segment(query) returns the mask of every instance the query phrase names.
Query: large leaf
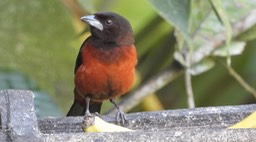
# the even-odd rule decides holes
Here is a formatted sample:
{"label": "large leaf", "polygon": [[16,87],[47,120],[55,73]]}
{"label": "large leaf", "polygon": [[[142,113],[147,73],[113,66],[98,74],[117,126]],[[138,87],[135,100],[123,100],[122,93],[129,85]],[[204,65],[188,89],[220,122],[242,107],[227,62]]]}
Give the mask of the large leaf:
{"label": "large leaf", "polygon": [[[224,57],[238,55],[242,54],[242,53],[244,50],[244,48],[246,44],[245,42],[231,42],[229,49],[228,47],[227,49],[226,45],[224,45],[220,47],[213,52],[213,55],[217,56],[221,56]],[[228,50],[230,51],[227,51]],[[228,53],[230,54],[227,54]]]}
{"label": "large leaf", "polygon": [[190,8],[190,1],[188,0],[165,0],[161,1],[157,0],[149,0],[149,1],[160,15],[167,21],[178,29],[187,37],[189,37],[188,25]]}
{"label": "large leaf", "polygon": [[213,68],[215,64],[214,60],[208,58],[206,59],[205,59],[200,62],[193,65],[190,70],[190,73],[195,76],[196,75],[198,75],[207,71]]}
{"label": "large leaf", "polygon": [[[224,26],[225,27],[226,41],[226,47],[229,48],[230,48],[230,46],[232,35],[232,30],[230,21],[225,9],[224,8],[223,4],[221,0],[211,0],[211,3],[214,10],[216,14],[216,15],[220,21]],[[229,51],[230,51],[229,49],[225,51],[227,51],[227,63],[230,67],[231,63],[231,59]]]}
{"label": "large leaf", "polygon": [[256,26],[254,26],[242,34],[237,37],[238,40],[246,41],[255,40],[256,38]]}
{"label": "large leaf", "polygon": [[189,33],[194,36],[200,31],[201,25],[207,18],[211,11],[211,7],[209,1],[205,0],[192,0],[191,3],[191,9],[189,19]]}

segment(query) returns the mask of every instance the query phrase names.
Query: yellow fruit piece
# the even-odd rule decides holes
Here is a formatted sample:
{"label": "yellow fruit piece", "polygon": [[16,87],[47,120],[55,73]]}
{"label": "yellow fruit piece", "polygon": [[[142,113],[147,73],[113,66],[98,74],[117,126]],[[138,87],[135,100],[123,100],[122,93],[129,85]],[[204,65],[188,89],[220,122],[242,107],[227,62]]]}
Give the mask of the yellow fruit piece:
{"label": "yellow fruit piece", "polygon": [[241,121],[229,127],[228,128],[228,129],[232,129],[247,128],[256,128],[256,112],[254,112],[247,117]]}
{"label": "yellow fruit piece", "polygon": [[135,131],[118,125],[113,124],[106,122],[97,116],[95,116],[95,120],[93,124],[90,126],[86,128],[84,128],[84,131],[87,132],[118,132],[131,131]]}

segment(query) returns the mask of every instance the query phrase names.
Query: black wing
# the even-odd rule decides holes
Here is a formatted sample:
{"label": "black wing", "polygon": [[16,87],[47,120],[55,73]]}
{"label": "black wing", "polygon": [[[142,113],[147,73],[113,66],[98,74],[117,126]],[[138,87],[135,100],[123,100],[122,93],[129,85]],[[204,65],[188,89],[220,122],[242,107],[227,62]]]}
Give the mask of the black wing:
{"label": "black wing", "polygon": [[90,38],[87,38],[83,43],[80,48],[77,56],[74,70],[74,72],[75,74],[77,70],[82,63],[82,50],[84,46],[88,40]]}
{"label": "black wing", "polygon": [[[68,116],[83,116],[85,113],[86,109],[86,105],[84,106],[81,105],[76,101],[75,100],[67,115]],[[79,68],[82,63],[82,51],[84,46],[88,40],[90,38],[87,38],[83,43],[80,48],[77,56],[74,70],[74,72],[75,74],[78,68]],[[98,104],[94,104],[90,105],[89,109],[91,113],[95,113],[96,112],[100,113],[102,103],[96,103]]]}

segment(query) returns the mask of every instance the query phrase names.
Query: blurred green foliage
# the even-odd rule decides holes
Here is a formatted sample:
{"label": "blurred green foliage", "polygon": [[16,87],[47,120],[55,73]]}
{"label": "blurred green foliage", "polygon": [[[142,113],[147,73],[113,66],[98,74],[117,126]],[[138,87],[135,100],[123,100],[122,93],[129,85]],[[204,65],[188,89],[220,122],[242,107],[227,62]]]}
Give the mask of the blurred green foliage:
{"label": "blurred green foliage", "polygon": [[[93,13],[96,11],[111,11],[119,13],[128,19],[131,23],[134,30],[138,55],[138,63],[137,70],[140,81],[138,87],[151,77],[168,67],[173,62],[173,55],[176,50],[177,53],[177,41],[182,40],[179,36],[179,31],[191,38],[195,49],[199,48],[205,42],[204,38],[209,39],[215,34],[220,31],[225,31],[225,26],[223,26],[212,9],[209,1],[191,0],[178,1],[174,0],[159,1],[155,0],[131,0],[127,1],[113,0],[38,0],[30,1],[10,0],[1,0],[0,3],[0,68],[4,69],[17,70],[38,83],[38,89],[49,94],[65,114],[71,105],[73,100],[73,70],[76,56],[82,42],[81,38],[86,39],[85,35],[79,36],[86,27],[79,20],[79,16]],[[216,63],[213,69],[209,71],[193,77],[192,82],[195,96],[196,106],[225,105],[232,105],[255,102],[255,98],[243,89],[228,73],[220,64]],[[256,36],[255,27],[254,30],[248,31],[236,39],[247,42],[242,55],[232,57],[232,65],[237,72],[250,84],[255,87],[256,85],[256,77],[253,75],[256,69],[255,60],[256,48],[252,48],[256,45]],[[184,77],[180,78],[169,84],[156,93],[165,109],[186,107],[186,99],[184,81]],[[232,1],[220,1],[228,17],[228,21],[232,23],[240,19],[254,9],[256,5],[253,0],[245,0],[243,1],[236,0]],[[48,105],[46,101],[38,102],[38,106]],[[7,90],[10,87],[0,87]],[[152,106],[155,102],[149,102]],[[138,108],[138,110],[143,110],[143,108]]]}
{"label": "blurred green foliage", "polygon": [[[68,10],[64,7],[60,1],[47,0],[43,1],[38,0],[32,1],[24,1],[14,0],[12,1],[4,0],[0,2],[1,8],[0,13],[0,34],[1,46],[0,44],[1,51],[0,62],[1,60],[0,68],[8,68],[14,70],[18,70],[24,73],[25,75],[30,77],[37,82],[40,88],[52,96],[59,106],[63,107],[69,104],[70,97],[72,96],[72,88],[71,90],[73,75],[73,69],[74,59],[76,55],[76,49],[72,47],[72,42],[77,38],[71,20],[71,16]],[[80,46],[78,42],[76,46]],[[64,102],[65,105],[61,106]]]}
{"label": "blurred green foliage", "polygon": [[7,69],[0,69],[0,90],[5,89],[12,89],[29,90],[33,92],[34,94],[35,99],[34,100],[35,106],[35,110],[38,117],[55,116],[59,116],[63,115],[63,113],[57,106],[55,102],[53,102],[52,98],[40,89],[35,81],[31,79],[22,73],[21,72]]}

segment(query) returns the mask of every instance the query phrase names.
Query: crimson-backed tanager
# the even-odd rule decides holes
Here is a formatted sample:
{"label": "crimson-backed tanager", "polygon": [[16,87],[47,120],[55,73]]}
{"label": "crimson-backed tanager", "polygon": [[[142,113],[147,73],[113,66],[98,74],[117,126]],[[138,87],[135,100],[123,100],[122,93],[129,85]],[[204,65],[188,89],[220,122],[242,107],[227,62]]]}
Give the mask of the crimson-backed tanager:
{"label": "crimson-backed tanager", "polygon": [[101,105],[104,100],[110,100],[110,102],[114,104],[117,109],[117,119],[123,121],[125,118],[124,114],[119,108],[114,101],[114,97],[120,96],[128,92],[133,84],[135,72],[135,66],[137,62],[135,45],[134,44],[134,38],[132,28],[129,22],[123,17],[115,13],[109,12],[104,12],[82,17],[81,20],[89,25],[91,34],[83,43],[80,49],[77,57],[74,71],[75,75],[74,83],[75,83],[74,93],[75,99],[73,104],[67,115],[68,116],[76,116],[89,115],[96,112],[100,113]]}

